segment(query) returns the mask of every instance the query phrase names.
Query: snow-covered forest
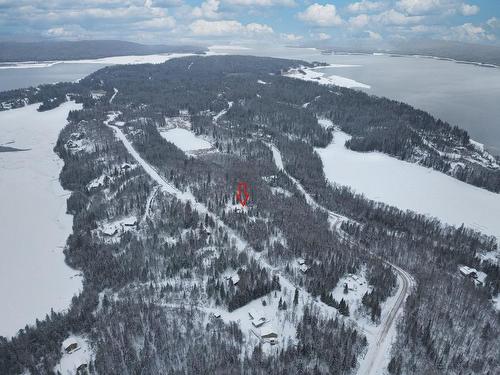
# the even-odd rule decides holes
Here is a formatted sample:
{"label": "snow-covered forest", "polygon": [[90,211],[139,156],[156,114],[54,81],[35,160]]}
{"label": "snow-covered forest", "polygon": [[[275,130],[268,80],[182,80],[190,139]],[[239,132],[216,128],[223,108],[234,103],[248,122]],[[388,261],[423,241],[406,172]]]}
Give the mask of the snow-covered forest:
{"label": "snow-covered forest", "polygon": [[[75,220],[65,251],[67,264],[83,273],[83,289],[65,313],[54,312],[9,340],[0,337],[0,372],[41,374],[68,371],[95,374],[275,373],[354,374],[371,358],[377,358],[372,349],[393,330],[394,343],[381,358],[369,363],[393,374],[492,374],[500,372],[499,317],[491,301],[500,291],[499,264],[478,256],[498,251],[496,239],[467,227],[453,227],[430,217],[371,201],[345,187],[328,182],[316,148],[325,148],[332,140],[332,128],[324,126],[326,118],[353,136],[347,146],[354,150],[376,150],[419,163],[494,192],[500,191],[498,163],[469,142],[467,133],[401,103],[372,97],[358,91],[289,78],[285,72],[307,66],[303,61],[234,56],[185,57],[156,65],[105,67],[77,83],[42,86],[38,88],[0,93],[0,108],[7,109],[40,102],[40,111],[51,110],[70,98],[83,105],[83,109],[71,111],[54,150],[65,162],[59,178],[65,190],[72,191],[66,205]],[[251,199],[244,208],[236,202],[235,191],[239,182],[247,182]],[[460,274],[463,265],[484,276],[482,280]],[[70,340],[86,354],[76,360]],[[450,168],[450,153],[462,165]],[[390,324],[398,315],[401,324]]]}

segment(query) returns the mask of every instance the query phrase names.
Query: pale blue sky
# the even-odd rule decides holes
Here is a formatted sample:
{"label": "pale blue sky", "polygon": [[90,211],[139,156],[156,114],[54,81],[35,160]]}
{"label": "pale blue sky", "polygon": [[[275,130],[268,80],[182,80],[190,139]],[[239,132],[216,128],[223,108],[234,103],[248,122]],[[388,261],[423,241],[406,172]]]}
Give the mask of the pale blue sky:
{"label": "pale blue sky", "polygon": [[297,44],[320,40],[339,45],[354,42],[368,43],[382,45],[386,42],[420,37],[495,44],[500,45],[500,0],[347,0],[329,1],[289,0],[139,0],[83,0],[79,1],[57,0],[0,0],[0,38],[4,40],[25,40],[46,38],[57,39],[118,39],[152,43],[162,43],[243,44],[248,43]]}

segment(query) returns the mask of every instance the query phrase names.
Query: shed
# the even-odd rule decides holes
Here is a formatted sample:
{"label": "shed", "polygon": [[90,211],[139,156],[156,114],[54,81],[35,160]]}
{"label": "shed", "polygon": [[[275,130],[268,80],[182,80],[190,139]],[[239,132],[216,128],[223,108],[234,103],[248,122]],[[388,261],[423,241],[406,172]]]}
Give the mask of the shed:
{"label": "shed", "polygon": [[258,328],[265,324],[267,320],[264,314],[258,311],[254,310],[250,310],[248,313],[250,318],[251,321],[252,319],[252,325],[257,328]]}
{"label": "shed", "polygon": [[65,340],[64,340],[62,344],[63,347],[66,353],[70,354],[74,352],[79,349],[78,343],[73,339],[69,338]]}
{"label": "shed", "polygon": [[228,276],[225,277],[226,280],[231,281],[233,285],[237,285],[240,280],[239,276],[236,272],[235,274]]}
{"label": "shed", "polygon": [[81,364],[77,367],[76,372],[77,375],[82,374],[87,374],[87,370],[88,364],[86,363],[82,363],[84,364]]}
{"label": "shed", "polygon": [[138,225],[137,224],[137,219],[134,217],[131,217],[124,219],[122,222],[123,225],[126,226],[130,227]]}

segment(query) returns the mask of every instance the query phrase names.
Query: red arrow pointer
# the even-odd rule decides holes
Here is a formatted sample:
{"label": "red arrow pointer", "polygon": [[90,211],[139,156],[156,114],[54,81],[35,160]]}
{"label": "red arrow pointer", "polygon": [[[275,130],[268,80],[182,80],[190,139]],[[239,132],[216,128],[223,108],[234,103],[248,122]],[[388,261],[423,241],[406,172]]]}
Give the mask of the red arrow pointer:
{"label": "red arrow pointer", "polygon": [[236,194],[236,198],[237,202],[241,204],[244,207],[247,203],[249,199],[249,194],[247,190],[247,183],[245,182],[238,182],[238,185]]}

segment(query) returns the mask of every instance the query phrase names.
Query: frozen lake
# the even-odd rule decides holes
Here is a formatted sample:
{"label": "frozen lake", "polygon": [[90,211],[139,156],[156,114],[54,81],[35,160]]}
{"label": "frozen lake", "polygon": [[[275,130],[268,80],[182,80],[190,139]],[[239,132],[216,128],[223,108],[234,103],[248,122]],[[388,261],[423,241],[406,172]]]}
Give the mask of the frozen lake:
{"label": "frozen lake", "polygon": [[64,162],[53,152],[60,130],[65,126],[68,112],[75,109],[80,109],[82,105],[71,102],[66,102],[58,108],[40,113],[36,111],[37,105],[31,105],[23,108],[0,112],[0,144],[19,149],[29,149],[21,152],[0,152],[0,237],[2,241],[0,248],[0,298],[2,305],[0,312],[0,336],[10,337],[27,324],[33,324],[37,318],[42,320],[51,310],[60,311],[68,307],[74,294],[80,290],[82,285],[81,277],[65,263],[63,251],[68,235],[72,232],[72,216],[66,214],[66,200],[70,193],[63,190],[59,182],[59,174]]}
{"label": "frozen lake", "polygon": [[5,68],[0,69],[0,91],[5,91],[14,89],[23,88],[44,84],[62,82],[72,82],[82,78],[92,73],[101,68],[107,66],[103,64],[82,63],[80,64],[57,64],[49,66],[44,66],[28,68]]}
{"label": "frozen lake", "polygon": [[333,143],[323,149],[316,149],[322,160],[326,177],[329,181],[350,186],[357,192],[363,194],[370,199],[383,202],[404,209],[409,209],[419,213],[430,215],[452,225],[459,226],[463,223],[469,227],[500,238],[500,195],[465,183],[439,172],[411,163],[405,162],[378,152],[363,153],[350,150],[344,147],[345,142],[350,136],[340,131],[335,131]]}

